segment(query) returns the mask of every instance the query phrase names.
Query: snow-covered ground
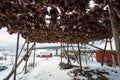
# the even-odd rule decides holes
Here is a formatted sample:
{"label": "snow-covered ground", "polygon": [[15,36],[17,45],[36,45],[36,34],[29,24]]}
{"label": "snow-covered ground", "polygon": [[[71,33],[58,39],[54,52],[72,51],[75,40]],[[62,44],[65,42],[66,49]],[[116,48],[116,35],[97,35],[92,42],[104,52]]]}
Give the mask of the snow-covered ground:
{"label": "snow-covered ground", "polygon": [[[31,68],[29,65],[28,69],[31,70],[26,74],[23,73],[25,72],[21,70],[23,70],[24,62],[23,60],[23,62],[17,70],[17,80],[73,80],[73,76],[70,75],[70,71],[71,71],[75,68],[70,69],[66,69],[64,70],[59,67],[60,59],[60,57],[55,57],[55,56],[52,58],[40,58],[36,57],[36,64],[35,68]],[[102,68],[100,64],[101,63],[99,63],[94,60],[95,61],[89,60],[88,61],[86,65],[86,61],[84,55],[82,58],[82,63],[83,67],[89,67],[93,69],[98,69],[102,70],[103,69],[107,71],[108,73],[109,71],[109,75],[105,75],[108,77],[109,77],[110,80],[120,80],[120,69],[116,67],[112,68],[114,67],[109,67],[105,65]],[[0,66],[3,65],[7,66],[8,68],[5,70],[0,72],[0,80],[2,80],[9,74],[11,70],[13,65],[12,62],[12,58],[13,57],[9,56],[6,62],[5,60],[0,61]],[[33,57],[30,57],[28,64],[28,66],[31,62],[32,64],[33,58]],[[13,80],[13,76],[9,79],[12,80]],[[64,60],[63,58],[63,62],[66,62],[65,58]],[[77,63],[73,63],[74,65],[78,65]],[[85,80],[87,80],[86,78]]]}
{"label": "snow-covered ground", "polygon": [[70,80],[70,78],[67,73],[68,73],[68,70],[60,70],[60,67],[58,65],[60,61],[60,59],[58,58],[53,58],[51,59],[47,59],[49,60],[45,59],[44,58],[43,62],[39,63],[39,65],[34,69],[30,71],[31,72],[27,74],[22,76],[21,80]]}

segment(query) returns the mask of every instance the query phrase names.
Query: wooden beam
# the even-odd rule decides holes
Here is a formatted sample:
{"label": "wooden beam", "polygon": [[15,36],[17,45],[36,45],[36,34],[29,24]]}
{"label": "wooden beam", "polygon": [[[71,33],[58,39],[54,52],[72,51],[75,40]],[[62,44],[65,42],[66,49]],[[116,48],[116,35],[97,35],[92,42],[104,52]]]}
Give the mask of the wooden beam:
{"label": "wooden beam", "polygon": [[80,47],[78,42],[78,50],[79,54],[78,52],[79,58],[79,60],[80,72],[82,72],[82,67],[81,56],[81,52]]}
{"label": "wooden beam", "polygon": [[69,44],[67,42],[67,52],[68,60],[68,64],[71,65],[71,63],[69,55]]}
{"label": "wooden beam", "polygon": [[[25,45],[26,41],[25,41],[18,55],[18,60],[19,58],[20,57],[21,53],[22,52]],[[13,66],[11,71],[14,70],[15,66],[16,65]]]}
{"label": "wooden beam", "polygon": [[[115,60],[114,55],[113,53],[115,52],[111,52],[112,54],[111,53],[112,57],[112,63],[113,61],[112,65],[114,68],[115,64]],[[112,44],[111,38],[110,40],[109,38],[110,44],[111,51],[113,51]]]}
{"label": "wooden beam", "polygon": [[26,39],[18,55],[18,59],[19,58],[22,52],[26,42]]}
{"label": "wooden beam", "polygon": [[27,36],[27,49],[26,54],[27,52],[25,60],[25,75],[27,72],[27,67],[28,57],[30,56],[28,56],[29,44],[29,36]]}
{"label": "wooden beam", "polygon": [[95,48],[101,50],[105,50],[103,49],[98,47],[91,44],[86,44],[88,45]]}
{"label": "wooden beam", "polygon": [[61,62],[62,64],[62,58],[61,54],[63,53],[62,48],[62,43],[60,43],[61,46],[60,51],[61,51],[60,56]]}
{"label": "wooden beam", "polygon": [[34,51],[33,62],[33,69],[35,66],[35,59],[36,47],[36,43],[34,41],[35,46],[34,44]]}
{"label": "wooden beam", "polygon": [[118,29],[115,23],[116,23],[116,18],[115,20],[116,15],[115,11],[113,9],[111,3],[108,8],[110,17],[112,30],[114,38],[116,49],[116,50],[118,57],[118,64],[120,68],[120,41],[119,36]]}
{"label": "wooden beam", "polygon": [[111,4],[113,9],[116,13],[119,18],[120,18],[120,11],[118,7],[118,4],[120,3],[116,2],[112,2]]}
{"label": "wooden beam", "polygon": [[[6,78],[3,80],[9,80],[13,73],[14,73],[15,69],[15,68],[13,68]],[[27,53],[22,57],[22,58],[17,64],[16,68],[18,68],[19,66],[25,58]],[[32,49],[35,44],[33,44],[29,50],[28,54],[30,55],[30,52],[34,49]],[[13,66],[15,67],[15,65]]]}
{"label": "wooden beam", "polygon": [[17,67],[18,56],[19,44],[19,40],[20,34],[18,32],[17,39],[16,52],[15,63],[15,67],[12,68],[15,68],[14,75],[14,80],[16,80]]}
{"label": "wooden beam", "polygon": [[78,55],[77,57],[78,53],[79,52],[75,52],[75,51],[72,44],[71,43],[72,50],[76,59],[77,63],[79,63],[78,59]]}
{"label": "wooden beam", "polygon": [[107,45],[108,41],[108,39],[106,39],[104,50],[104,52],[102,56],[101,65],[102,67],[104,64],[104,59],[106,52]]}
{"label": "wooden beam", "polygon": [[88,60],[87,62],[88,58],[88,55],[86,49],[86,44],[84,44],[85,48],[85,57],[86,65],[88,64]]}

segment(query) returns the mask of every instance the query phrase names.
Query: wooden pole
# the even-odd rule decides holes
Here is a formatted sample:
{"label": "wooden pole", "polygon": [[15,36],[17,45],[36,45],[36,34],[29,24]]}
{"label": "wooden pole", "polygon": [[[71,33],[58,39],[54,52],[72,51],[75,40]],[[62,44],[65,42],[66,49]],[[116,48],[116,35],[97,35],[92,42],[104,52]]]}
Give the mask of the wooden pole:
{"label": "wooden pole", "polygon": [[26,54],[27,52],[26,56],[25,65],[25,75],[27,72],[27,68],[28,56],[29,44],[29,36],[27,36],[27,49]]}
{"label": "wooden pole", "polygon": [[119,4],[116,0],[116,2],[111,2],[113,6],[112,7],[118,17],[120,18],[120,11],[118,7],[118,3]]}
{"label": "wooden pole", "polygon": [[81,52],[80,47],[78,42],[78,49],[79,59],[80,71],[81,73],[82,71],[82,67],[81,56]]}
{"label": "wooden pole", "polygon": [[18,59],[19,58],[25,45],[26,41],[25,41],[18,55]]}
{"label": "wooden pole", "polygon": [[35,46],[34,44],[34,51],[33,62],[33,69],[35,66],[35,59],[36,47],[36,43],[34,41]]}
{"label": "wooden pole", "polygon": [[[25,45],[26,41],[25,41],[18,55],[18,60],[20,56]],[[15,65],[14,65],[11,71],[15,68]]]}
{"label": "wooden pole", "polygon": [[64,45],[63,43],[62,46],[65,56],[66,60],[68,58]]}
{"label": "wooden pole", "polygon": [[105,50],[103,49],[98,47],[91,44],[86,44],[88,45],[95,48],[101,50]]}
{"label": "wooden pole", "polygon": [[68,49],[68,42],[67,44],[67,54],[68,58],[67,59],[68,61],[67,61],[69,65],[69,61]]}
{"label": "wooden pole", "polygon": [[17,67],[18,56],[19,44],[19,38],[20,34],[18,32],[17,39],[16,52],[15,63],[15,67],[12,68],[15,68],[14,75],[14,80],[16,80]]}
{"label": "wooden pole", "polygon": [[65,49],[64,44],[62,44],[62,47],[64,51],[65,56],[66,60],[68,58],[67,51]]}
{"label": "wooden pole", "polygon": [[85,45],[85,58],[86,64],[87,66],[87,62],[88,56],[86,50],[86,43]]}
{"label": "wooden pole", "polygon": [[[30,52],[31,52],[34,45],[34,43],[30,49],[29,49],[28,53],[27,52],[17,64],[16,67],[17,69],[18,67],[22,62],[25,58],[27,53],[28,54],[29,54],[30,56]],[[10,76],[11,77],[15,70],[15,68],[12,69],[12,70],[4,80],[9,80]],[[14,65],[14,67],[15,67],[15,66]]]}
{"label": "wooden pole", "polygon": [[62,43],[60,43],[61,47],[61,51],[60,56],[61,62],[62,64],[62,55],[61,57],[62,51]]}
{"label": "wooden pole", "polygon": [[[68,65],[69,63],[71,66],[71,61],[70,61],[68,53],[68,48],[67,51],[65,50],[64,45],[62,46],[65,53],[65,57],[68,61]],[[68,45],[67,44],[67,46],[68,46]]]}
{"label": "wooden pole", "polygon": [[76,53],[73,47],[71,43],[71,45],[72,49],[76,59],[77,63],[80,63],[78,62],[77,51]]}
{"label": "wooden pole", "polygon": [[112,42],[110,38],[109,40],[110,42],[110,46],[112,53],[111,51],[112,61],[113,62],[112,66],[115,66],[115,62],[113,50],[112,46]]}
{"label": "wooden pole", "polygon": [[67,52],[68,60],[68,64],[72,65],[71,64],[69,56],[69,44],[67,42]]}
{"label": "wooden pole", "polygon": [[104,50],[104,52],[102,56],[101,66],[105,65],[104,64],[104,59],[106,52],[106,50],[108,39],[106,39]]}
{"label": "wooden pole", "polygon": [[118,64],[120,68],[120,42],[119,35],[117,27],[115,23],[116,23],[116,18],[115,20],[116,15],[115,11],[113,9],[111,3],[108,8],[110,17],[112,30],[114,38],[116,49],[118,60]]}

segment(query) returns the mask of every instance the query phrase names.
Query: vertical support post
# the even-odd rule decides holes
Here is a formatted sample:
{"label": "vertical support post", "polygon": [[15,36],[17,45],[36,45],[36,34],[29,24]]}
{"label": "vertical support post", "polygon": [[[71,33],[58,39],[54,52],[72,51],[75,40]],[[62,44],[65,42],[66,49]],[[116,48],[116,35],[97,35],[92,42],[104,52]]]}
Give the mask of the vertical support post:
{"label": "vertical support post", "polygon": [[15,62],[15,66],[14,69],[15,67],[14,76],[14,80],[16,80],[16,77],[17,67],[18,55],[19,43],[19,38],[20,34],[18,32],[17,39],[16,52]]}
{"label": "vertical support post", "polygon": [[61,62],[62,64],[62,55],[61,57],[62,51],[62,42],[61,45],[61,51],[60,56]]}
{"label": "vertical support post", "polygon": [[113,49],[112,47],[112,43],[111,39],[109,39],[110,43],[110,47],[112,52],[111,51],[112,61],[112,66],[115,66],[115,62]]}
{"label": "vertical support post", "polygon": [[69,57],[69,44],[67,42],[67,52],[68,60],[68,64],[72,65],[71,64]]}
{"label": "vertical support post", "polygon": [[86,66],[87,64],[87,60],[88,56],[86,50],[86,44],[84,44],[85,46],[85,56]]}
{"label": "vertical support post", "polygon": [[77,54],[74,49],[72,43],[71,45],[72,49],[77,62],[78,63],[79,63]]}
{"label": "vertical support post", "polygon": [[58,55],[58,48],[54,49],[56,50],[56,55]]}
{"label": "vertical support post", "polygon": [[104,50],[104,52],[102,56],[101,66],[105,65],[104,64],[104,59],[106,52],[106,50],[108,39],[106,39]]}
{"label": "vertical support post", "polygon": [[116,24],[115,26],[116,20],[115,18],[116,16],[115,12],[112,7],[112,3],[111,3],[108,8],[110,17],[112,30],[114,38],[116,49],[118,60],[118,64],[120,68],[120,43],[118,30]]}
{"label": "vertical support post", "polygon": [[33,62],[33,69],[35,66],[35,59],[36,47],[36,43],[34,41],[35,46],[34,44],[34,51]]}
{"label": "vertical support post", "polygon": [[67,59],[68,61],[67,61],[69,65],[69,60],[68,50],[68,46],[69,46],[67,42],[67,54],[68,58]]}
{"label": "vertical support post", "polygon": [[66,52],[64,45],[64,43],[62,46],[64,51],[65,57],[68,61],[68,64],[71,65],[71,61],[70,61],[68,53],[68,48]]}
{"label": "vertical support post", "polygon": [[64,46],[64,44],[62,44],[62,49],[64,50],[65,58],[66,60],[68,57],[68,56]]}
{"label": "vertical support post", "polygon": [[81,56],[81,52],[80,47],[78,42],[78,48],[79,60],[80,72],[82,72],[82,67]]}
{"label": "vertical support post", "polygon": [[27,36],[27,49],[26,54],[27,52],[26,56],[25,61],[26,59],[25,64],[25,75],[27,72],[27,66],[28,58],[29,54],[28,56],[29,50],[28,52],[29,48],[29,36]]}

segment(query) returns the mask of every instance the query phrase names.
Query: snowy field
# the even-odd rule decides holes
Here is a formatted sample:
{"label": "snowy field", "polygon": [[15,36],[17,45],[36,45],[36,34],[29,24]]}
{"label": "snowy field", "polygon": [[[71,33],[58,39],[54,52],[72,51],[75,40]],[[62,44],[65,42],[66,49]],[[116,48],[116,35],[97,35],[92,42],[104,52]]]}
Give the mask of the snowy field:
{"label": "snowy field", "polygon": [[[23,73],[25,72],[21,70],[23,70],[24,62],[23,60],[23,62],[17,70],[17,80],[73,80],[73,77],[75,77],[71,74],[69,73],[75,68],[67,69],[64,70],[59,67],[60,59],[60,57],[46,58],[40,58],[36,57],[36,65],[34,69],[32,67],[28,66],[28,69],[30,71],[26,74]],[[109,77],[109,80],[120,80],[120,69],[116,67],[112,68],[113,67],[109,67],[105,65],[102,67],[99,65],[101,64],[95,61],[89,60],[87,64],[86,63],[84,55],[82,58],[82,63],[83,67],[89,67],[93,69],[98,69],[103,70],[103,69],[107,71],[108,73],[109,71],[109,74],[105,76]],[[8,75],[12,68],[13,64],[12,60],[13,58],[12,56],[8,56],[7,60],[6,61],[4,60],[0,60],[0,66],[4,66],[3,65],[8,67],[8,68],[2,71],[0,71],[0,80],[2,80]],[[30,57],[28,65],[31,63],[32,63],[33,59],[33,57]],[[82,79],[79,80],[87,80],[89,79],[78,76]],[[13,76],[9,79],[12,80],[13,80]],[[64,60],[63,58],[63,62],[66,62],[65,58]],[[73,63],[74,65],[78,65],[77,63]]]}

